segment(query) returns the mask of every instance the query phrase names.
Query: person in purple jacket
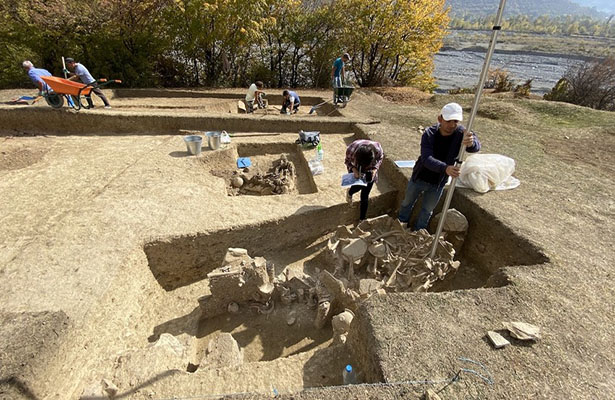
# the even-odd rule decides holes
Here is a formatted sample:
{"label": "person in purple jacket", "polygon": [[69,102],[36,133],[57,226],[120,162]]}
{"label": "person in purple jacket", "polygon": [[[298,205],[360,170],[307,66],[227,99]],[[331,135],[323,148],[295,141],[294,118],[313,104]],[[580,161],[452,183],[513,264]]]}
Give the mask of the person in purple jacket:
{"label": "person in purple jacket", "polygon": [[405,197],[401,204],[398,218],[400,222],[408,224],[416,201],[421,194],[423,195],[422,206],[412,230],[426,229],[430,218],[440,198],[449,176],[458,178],[461,168],[454,165],[462,144],[466,146],[466,151],[472,153],[478,152],[481,147],[480,142],[473,132],[468,131],[459,123],[463,120],[462,107],[456,103],[449,103],[443,107],[438,118],[438,124],[426,129],[422,136],[421,143],[421,153],[416,163],[406,189]]}
{"label": "person in purple jacket", "polygon": [[347,147],[345,160],[345,164],[349,173],[353,173],[356,179],[363,178],[367,185],[354,185],[349,188],[346,195],[346,201],[351,205],[353,201],[352,198],[353,194],[360,192],[360,220],[364,220],[367,214],[369,194],[374,184],[378,179],[378,172],[383,160],[384,154],[380,143],[370,140],[360,139],[354,141]]}

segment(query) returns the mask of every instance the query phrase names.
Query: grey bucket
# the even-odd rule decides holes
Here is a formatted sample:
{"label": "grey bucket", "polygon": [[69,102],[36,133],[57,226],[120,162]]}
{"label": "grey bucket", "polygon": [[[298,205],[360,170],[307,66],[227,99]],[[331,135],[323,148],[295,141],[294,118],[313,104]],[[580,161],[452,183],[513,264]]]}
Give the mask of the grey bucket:
{"label": "grey bucket", "polygon": [[202,143],[202,137],[197,135],[190,135],[188,136],[184,136],[184,140],[186,144],[188,153],[193,155],[197,155],[201,153]]}
{"label": "grey bucket", "polygon": [[205,133],[208,139],[208,146],[213,150],[217,150],[221,145],[221,132],[217,131],[210,131]]}

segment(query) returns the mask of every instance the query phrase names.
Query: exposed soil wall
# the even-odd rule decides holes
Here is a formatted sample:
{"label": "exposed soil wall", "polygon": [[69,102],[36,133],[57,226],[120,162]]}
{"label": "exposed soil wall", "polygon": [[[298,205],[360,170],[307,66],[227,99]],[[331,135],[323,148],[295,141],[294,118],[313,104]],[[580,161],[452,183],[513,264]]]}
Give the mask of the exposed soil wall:
{"label": "exposed soil wall", "polygon": [[[351,223],[355,218],[354,212],[345,203],[337,206],[326,208],[315,207],[281,220],[271,221],[240,228],[236,227],[192,237],[183,237],[154,241],[146,244],[144,248],[152,272],[162,287],[169,291],[206,278],[207,273],[220,266],[228,247],[239,247],[247,249],[250,255],[258,256],[302,242],[312,240],[339,226]],[[368,217],[390,213],[393,209],[396,192],[390,192],[371,199]]]}
{"label": "exposed soil wall", "polygon": [[249,115],[235,114],[231,116],[212,115],[199,117],[195,116],[178,116],[174,113],[166,111],[149,115],[141,113],[129,114],[114,114],[104,111],[74,112],[67,110],[54,110],[50,108],[11,109],[6,107],[0,107],[0,120],[4,121],[0,129],[0,135],[12,135],[18,132],[65,135],[78,135],[91,134],[102,135],[125,134],[176,134],[181,129],[208,131],[225,130],[229,132],[299,132],[299,130],[314,130],[329,133],[350,132],[355,121],[340,118],[314,117],[281,118],[277,116],[264,116],[256,119]]}
{"label": "exposed soil wall", "polygon": [[[245,92],[209,91],[200,91],[180,89],[113,89],[113,97],[122,98],[174,98],[212,98],[235,99],[240,100],[245,99]],[[324,101],[322,97],[316,96],[303,95],[299,93],[302,105],[310,106],[318,104]],[[269,89],[267,99],[281,98],[282,89],[276,90],[274,95],[273,89]],[[272,104],[276,104],[274,101]]]}

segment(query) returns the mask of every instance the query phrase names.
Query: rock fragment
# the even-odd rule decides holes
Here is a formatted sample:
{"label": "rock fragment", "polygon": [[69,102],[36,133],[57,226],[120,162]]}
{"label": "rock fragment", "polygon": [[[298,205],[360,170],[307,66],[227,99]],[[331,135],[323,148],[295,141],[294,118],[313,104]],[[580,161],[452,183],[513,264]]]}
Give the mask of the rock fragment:
{"label": "rock fragment", "polygon": [[510,345],[510,342],[503,337],[503,336],[498,333],[494,331],[487,331],[487,336],[492,343],[495,348],[497,349],[505,347],[505,346]]}
{"label": "rock fragment", "polygon": [[354,313],[350,310],[346,309],[345,311],[339,314],[335,315],[332,319],[332,326],[334,335],[333,340],[333,344],[345,344],[348,333],[350,330],[351,324],[354,317]]}
{"label": "rock fragment", "polygon": [[239,348],[238,344],[230,333],[220,333],[214,338],[210,340],[207,350],[201,361],[200,367],[220,368],[239,365],[243,363],[243,351]]}
{"label": "rock fragment", "polygon": [[540,328],[534,325],[527,323],[516,321],[511,322],[504,322],[503,324],[504,328],[510,332],[511,336],[520,340],[531,340],[536,341],[541,338]]}
{"label": "rock fragment", "polygon": [[424,400],[441,400],[441,397],[432,389],[428,389],[424,395]]}
{"label": "rock fragment", "polygon": [[113,382],[108,379],[102,379],[102,386],[104,391],[109,397],[113,398],[118,393],[119,389]]}

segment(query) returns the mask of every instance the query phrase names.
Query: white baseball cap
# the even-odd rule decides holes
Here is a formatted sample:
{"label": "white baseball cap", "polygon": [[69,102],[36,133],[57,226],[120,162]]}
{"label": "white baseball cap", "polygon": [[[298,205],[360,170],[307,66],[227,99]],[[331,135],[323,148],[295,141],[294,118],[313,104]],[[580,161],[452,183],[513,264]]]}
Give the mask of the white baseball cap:
{"label": "white baseball cap", "polygon": [[455,103],[448,103],[443,107],[441,111],[441,115],[444,120],[448,121],[452,120],[463,121],[463,112],[462,108],[459,104]]}

